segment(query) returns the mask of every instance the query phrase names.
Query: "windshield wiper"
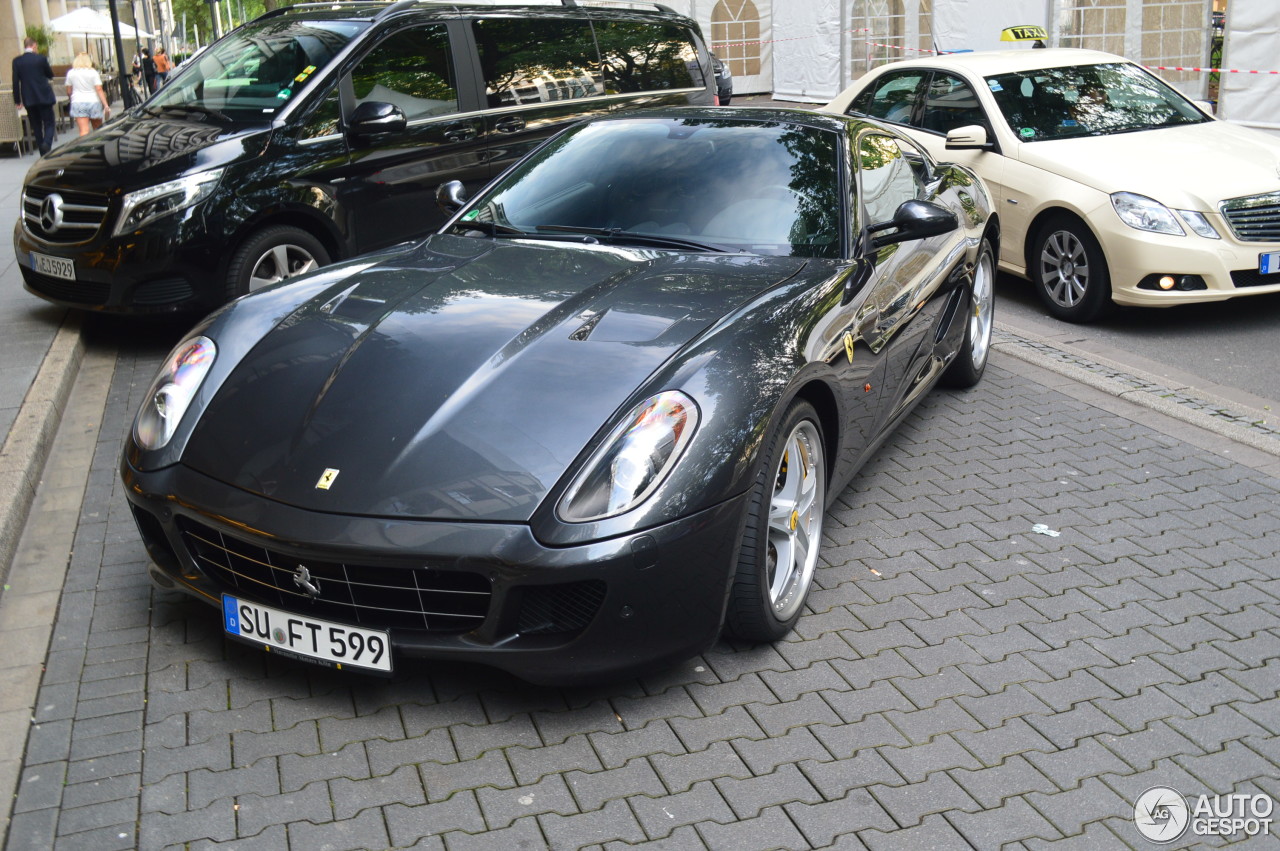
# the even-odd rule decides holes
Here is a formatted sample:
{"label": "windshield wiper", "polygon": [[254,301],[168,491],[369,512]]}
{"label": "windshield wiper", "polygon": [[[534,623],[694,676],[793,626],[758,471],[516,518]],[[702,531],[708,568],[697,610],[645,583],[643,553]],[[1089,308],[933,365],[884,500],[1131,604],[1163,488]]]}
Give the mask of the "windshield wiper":
{"label": "windshield wiper", "polygon": [[550,231],[603,237],[607,239],[660,246],[727,253],[730,249],[722,246],[677,236],[631,232],[618,227],[610,228],[599,228],[580,226],[550,225],[538,225],[535,229],[539,231]]}
{"label": "windshield wiper", "polygon": [[524,236],[528,234],[521,229],[491,221],[478,220],[460,221],[453,225],[450,230],[456,231],[477,230],[494,237],[501,235],[519,235]]}
{"label": "windshield wiper", "polygon": [[147,112],[157,115],[165,111],[176,111],[200,113],[216,119],[225,123],[232,123],[232,119],[224,113],[218,110],[198,104],[168,104],[160,106],[147,107]]}

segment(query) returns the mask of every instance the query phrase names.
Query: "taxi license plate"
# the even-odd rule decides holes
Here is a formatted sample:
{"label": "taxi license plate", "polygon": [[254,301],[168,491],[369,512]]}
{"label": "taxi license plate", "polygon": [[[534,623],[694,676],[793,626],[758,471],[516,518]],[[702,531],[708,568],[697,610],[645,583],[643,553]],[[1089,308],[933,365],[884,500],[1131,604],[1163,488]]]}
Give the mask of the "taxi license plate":
{"label": "taxi license plate", "polygon": [[1260,274],[1273,274],[1280,273],[1280,252],[1271,252],[1259,254],[1259,270]]}
{"label": "taxi license plate", "polygon": [[389,637],[386,631],[362,628],[284,611],[223,594],[222,598],[224,618],[224,630],[227,634],[262,646],[266,650],[336,668],[354,668],[391,674],[392,664]]}
{"label": "taxi license plate", "polygon": [[31,269],[38,273],[49,276],[72,281],[76,280],[74,262],[68,258],[55,257],[34,252],[30,252]]}

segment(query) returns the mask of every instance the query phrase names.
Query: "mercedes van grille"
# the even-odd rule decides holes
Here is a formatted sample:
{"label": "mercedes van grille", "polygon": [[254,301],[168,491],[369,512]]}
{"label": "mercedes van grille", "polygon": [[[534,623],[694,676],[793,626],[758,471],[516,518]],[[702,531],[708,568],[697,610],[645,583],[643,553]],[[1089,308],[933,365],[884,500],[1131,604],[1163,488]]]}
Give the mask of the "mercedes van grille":
{"label": "mercedes van grille", "polygon": [[1280,241],[1280,192],[1226,200],[1221,203],[1221,210],[1236,237],[1242,241],[1251,242],[1271,242]]}
{"label": "mercedes van grille", "polygon": [[22,216],[25,229],[34,237],[52,243],[74,244],[88,241],[98,232],[107,216],[108,207],[103,197],[82,192],[54,190],[30,185],[24,191],[22,197]]}

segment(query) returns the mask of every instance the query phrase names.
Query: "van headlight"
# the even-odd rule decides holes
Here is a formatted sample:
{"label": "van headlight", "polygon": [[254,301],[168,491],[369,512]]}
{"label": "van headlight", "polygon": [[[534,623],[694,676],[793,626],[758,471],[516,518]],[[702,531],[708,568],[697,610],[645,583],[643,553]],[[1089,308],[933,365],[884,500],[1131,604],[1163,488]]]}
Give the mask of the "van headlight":
{"label": "van headlight", "polygon": [[692,437],[698,422],[698,409],[691,399],[679,391],[666,391],[649,398],[635,407],[618,424],[576,477],[559,505],[558,513],[562,520],[569,522],[588,522],[618,515],[635,507],[651,495],[668,475]]}
{"label": "van headlight", "polygon": [[113,235],[120,235],[132,232],[159,218],[189,207],[208,197],[216,189],[225,169],[216,169],[191,175],[126,194],[123,198],[121,213]]}
{"label": "van headlight", "polygon": [[133,434],[135,443],[144,450],[157,450],[168,444],[196,393],[212,366],[216,356],[216,346],[212,340],[203,336],[197,336],[183,341],[172,351],[148,389],[134,423]]}

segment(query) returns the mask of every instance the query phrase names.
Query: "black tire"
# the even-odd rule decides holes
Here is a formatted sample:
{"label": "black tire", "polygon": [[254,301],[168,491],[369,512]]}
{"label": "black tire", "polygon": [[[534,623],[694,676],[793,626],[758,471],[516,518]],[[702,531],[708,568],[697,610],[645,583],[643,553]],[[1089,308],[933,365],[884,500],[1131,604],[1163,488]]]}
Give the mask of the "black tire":
{"label": "black tire", "polygon": [[235,298],[281,280],[310,271],[330,263],[329,254],[320,241],[307,232],[293,226],[273,225],[256,232],[240,245],[233,256],[228,269],[227,299]]}
{"label": "black tire", "polygon": [[1101,247],[1087,226],[1075,217],[1059,216],[1044,223],[1038,231],[1028,261],[1028,271],[1038,294],[1049,313],[1059,319],[1074,323],[1087,323],[1098,319],[1112,306],[1109,272]]}
{"label": "black tire", "polygon": [[[826,500],[827,475],[821,425],[816,412],[808,402],[796,400],[769,433],[765,456],[751,495],[735,579],[728,606],[725,630],[729,636],[754,641],[772,641],[782,638],[792,629],[804,609],[818,559]],[[798,466],[793,462],[792,455],[801,460]]]}
{"label": "black tire", "polygon": [[994,318],[994,284],[996,271],[994,252],[989,242],[984,238],[981,244],[973,274],[972,296],[964,338],[959,351],[939,381],[945,386],[962,389],[976,386],[983,376],[989,355]]}

